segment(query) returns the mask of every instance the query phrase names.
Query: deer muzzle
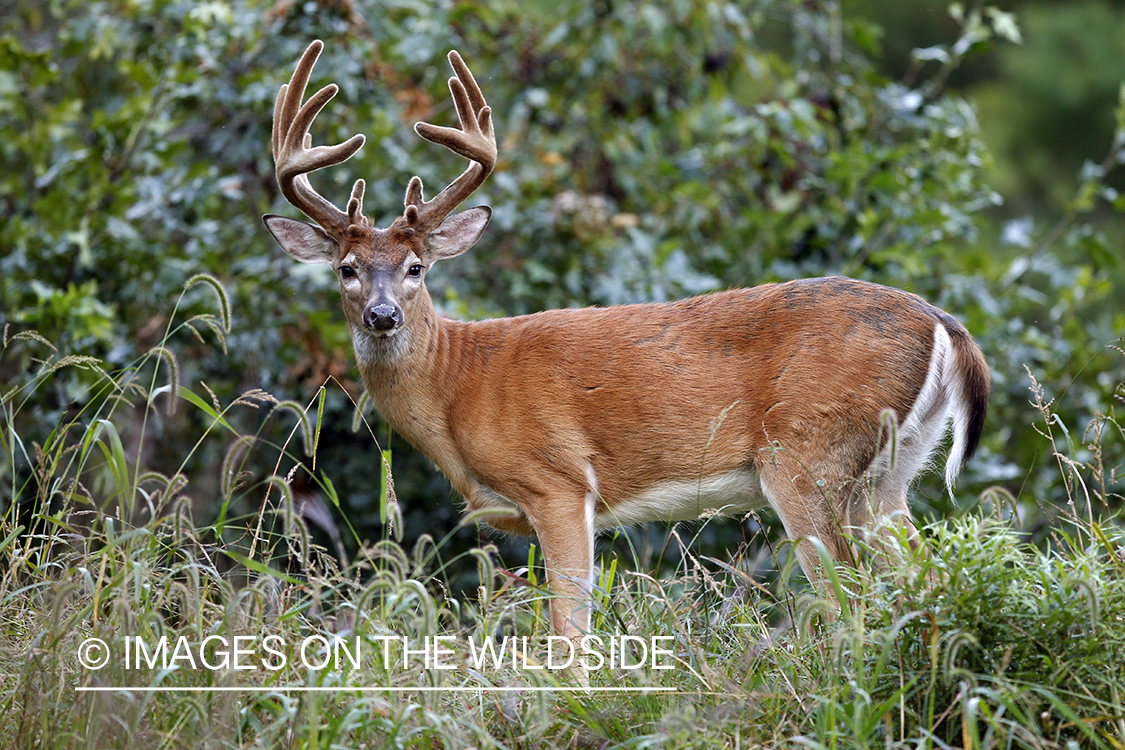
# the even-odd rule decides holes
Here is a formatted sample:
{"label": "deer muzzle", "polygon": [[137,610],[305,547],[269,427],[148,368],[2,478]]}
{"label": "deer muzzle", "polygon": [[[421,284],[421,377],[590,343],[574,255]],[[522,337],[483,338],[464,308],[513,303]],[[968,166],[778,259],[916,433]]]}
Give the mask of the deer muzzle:
{"label": "deer muzzle", "polygon": [[366,307],[363,314],[363,322],[365,326],[376,331],[387,332],[397,328],[403,324],[403,311],[396,305],[384,301],[372,304]]}

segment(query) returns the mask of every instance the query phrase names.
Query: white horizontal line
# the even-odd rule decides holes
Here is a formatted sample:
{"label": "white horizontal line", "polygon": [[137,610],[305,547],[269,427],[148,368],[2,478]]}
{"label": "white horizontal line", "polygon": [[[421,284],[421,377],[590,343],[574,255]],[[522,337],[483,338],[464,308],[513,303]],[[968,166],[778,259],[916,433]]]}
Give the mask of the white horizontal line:
{"label": "white horizontal line", "polygon": [[676,687],[600,687],[500,686],[453,686],[445,687],[423,686],[414,687],[394,686],[339,686],[327,687],[305,686],[215,686],[211,687],[127,686],[75,686],[77,692],[111,692],[115,691],[138,692],[343,692],[347,693],[364,692],[544,692],[617,693],[677,692]]}

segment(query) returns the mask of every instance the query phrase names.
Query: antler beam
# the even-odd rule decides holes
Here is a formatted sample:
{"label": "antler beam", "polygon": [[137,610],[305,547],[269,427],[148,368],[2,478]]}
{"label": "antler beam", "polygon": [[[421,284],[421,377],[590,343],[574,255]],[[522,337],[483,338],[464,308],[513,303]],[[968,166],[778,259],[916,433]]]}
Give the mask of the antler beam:
{"label": "antler beam", "polygon": [[313,68],[323,48],[323,43],[318,39],[311,43],[302,56],[289,83],[281,86],[275,104],[272,135],[272,150],[275,162],[275,174],[282,193],[290,203],[322,227],[328,235],[338,240],[343,236],[349,224],[362,222],[363,181],[358,179],[353,188],[346,213],[314,191],[308,179],[308,173],[343,162],[355,154],[364,144],[366,138],[360,133],[337,145],[312,147],[309,130],[314,119],[339,90],[336,84],[327,85],[302,104],[306,88]]}
{"label": "antler beam", "polygon": [[424,139],[443,146],[473,162],[462,174],[431,201],[424,201],[422,182],[418,176],[412,178],[406,191],[404,216],[410,226],[427,231],[436,228],[457,206],[483,183],[494,169],[497,159],[497,146],[491,112],[469,68],[456,51],[451,51],[447,57],[456,75],[448,81],[460,127],[445,127],[419,121],[414,129]]}

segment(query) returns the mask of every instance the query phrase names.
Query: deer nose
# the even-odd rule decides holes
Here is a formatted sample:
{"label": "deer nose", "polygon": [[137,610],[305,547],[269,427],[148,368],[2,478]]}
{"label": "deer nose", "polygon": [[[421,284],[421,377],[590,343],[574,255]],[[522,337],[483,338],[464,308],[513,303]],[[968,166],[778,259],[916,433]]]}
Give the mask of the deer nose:
{"label": "deer nose", "polygon": [[386,331],[394,328],[402,324],[402,311],[396,306],[384,302],[367,307],[362,318],[365,326],[380,331]]}

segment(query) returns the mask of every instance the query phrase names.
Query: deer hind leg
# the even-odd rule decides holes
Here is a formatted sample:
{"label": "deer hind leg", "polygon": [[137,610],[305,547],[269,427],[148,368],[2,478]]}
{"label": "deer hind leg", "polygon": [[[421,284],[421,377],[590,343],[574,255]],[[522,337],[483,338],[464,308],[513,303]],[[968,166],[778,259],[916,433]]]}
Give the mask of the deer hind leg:
{"label": "deer hind leg", "polygon": [[807,467],[801,467],[793,459],[776,456],[759,467],[762,489],[770,505],[781,519],[788,537],[794,541],[796,553],[803,572],[813,585],[822,585],[822,564],[816,548],[809,540],[814,537],[822,543],[833,561],[851,561],[854,555],[847,542],[848,529],[853,523],[850,498],[855,492],[855,482],[815,478]]}
{"label": "deer hind leg", "polygon": [[910,409],[897,424],[892,434],[881,434],[881,447],[866,474],[867,491],[858,509],[859,520],[865,530],[870,531],[867,542],[876,552],[887,553],[900,547],[893,538],[905,532],[911,548],[917,548],[919,536],[911,519],[907,501],[907,492],[916,475],[924,468],[946,431],[952,409],[946,371],[951,351],[950,339],[944,325],[937,325],[934,332],[934,345],[928,374]]}
{"label": "deer hind leg", "polygon": [[894,568],[901,564],[899,539],[904,535],[912,549],[917,547],[918,534],[911,517],[907,500],[907,491],[910,478],[904,478],[898,471],[868,477],[856,499],[856,537],[862,539],[876,558],[875,564]]}
{"label": "deer hind leg", "polygon": [[897,561],[891,553],[901,548],[897,538],[905,535],[911,548],[917,549],[919,536],[911,517],[907,499],[908,490],[915,477],[925,466],[945,431],[948,418],[948,405],[939,395],[928,399],[921,398],[896,431],[894,451],[889,442],[884,445],[868,472],[866,486],[858,508],[859,521],[865,531],[868,545],[893,567]]}

